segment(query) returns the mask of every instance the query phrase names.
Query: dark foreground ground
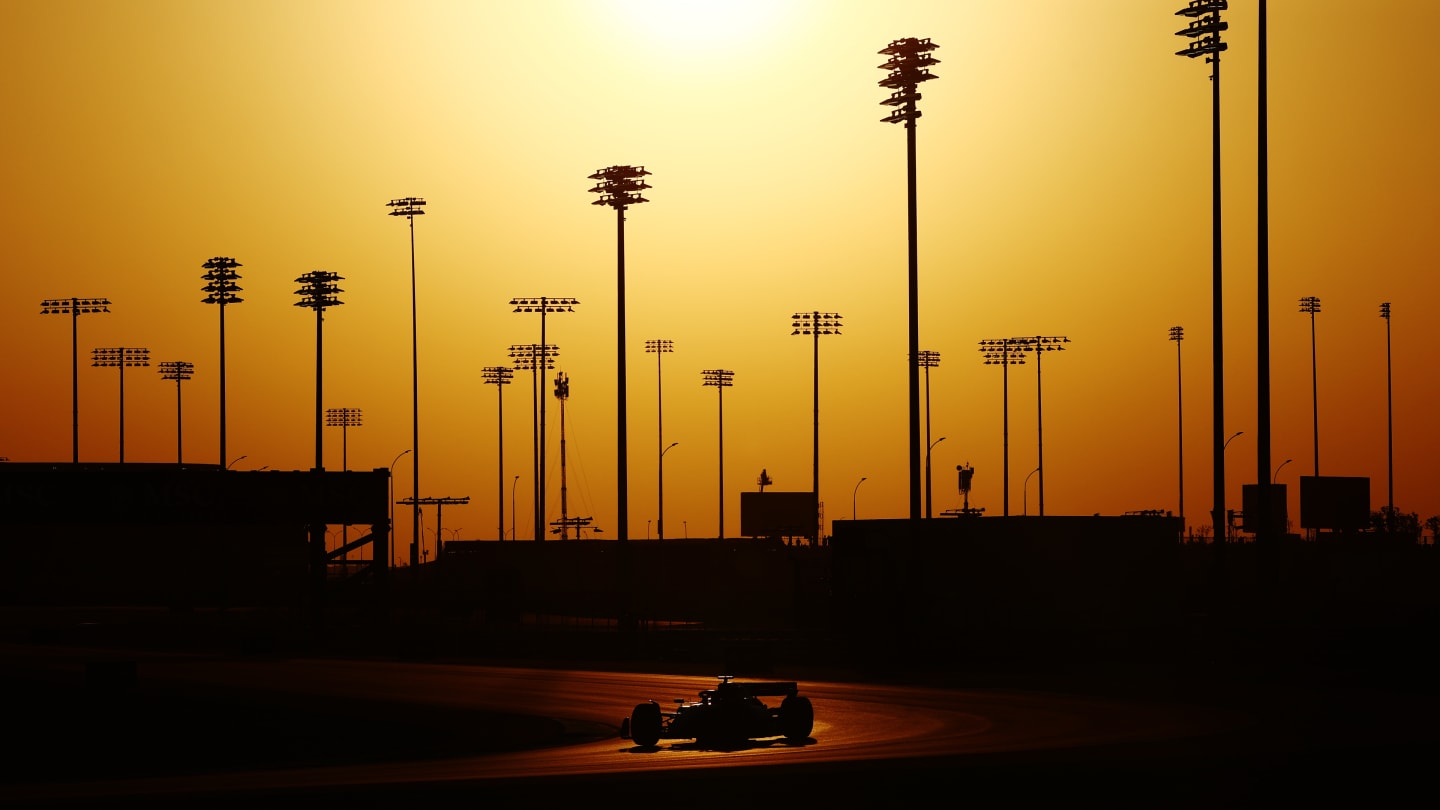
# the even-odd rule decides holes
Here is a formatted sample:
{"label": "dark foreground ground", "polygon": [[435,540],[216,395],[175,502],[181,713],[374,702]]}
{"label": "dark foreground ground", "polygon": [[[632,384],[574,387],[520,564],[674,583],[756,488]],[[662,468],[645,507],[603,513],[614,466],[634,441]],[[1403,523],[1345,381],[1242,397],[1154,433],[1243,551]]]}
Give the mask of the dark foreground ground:
{"label": "dark foreground ground", "polygon": [[[1430,651],[1439,640],[1430,625],[1255,629],[1242,622],[1211,623],[1159,635],[1039,634],[1007,639],[931,639],[928,649],[868,656],[853,639],[817,634],[754,634],[647,628],[629,640],[612,628],[549,626],[486,631],[431,618],[377,628],[337,627],[324,634],[301,633],[258,614],[51,608],[0,610],[0,642],[26,645],[91,646],[122,662],[127,649],[214,651],[253,656],[320,655],[435,661],[762,676],[781,670],[791,677],[1034,690],[1189,703],[1243,711],[1258,720],[1253,729],[1223,738],[1071,751],[1027,752],[804,769],[750,768],[433,787],[368,788],[281,798],[295,801],[438,802],[488,800],[546,806],[577,800],[643,806],[869,806],[898,800],[979,801],[988,806],[1024,806],[1044,802],[1156,807],[1214,807],[1352,803],[1377,807],[1431,803],[1440,785],[1440,672]],[[175,696],[132,687],[123,666],[60,677],[36,674],[12,659],[0,677],[7,699],[4,783],[316,765],[481,754],[498,746],[562,745],[568,741],[557,722],[521,714],[465,716],[405,706],[290,703],[263,692]],[[246,806],[219,796],[205,806]]]}

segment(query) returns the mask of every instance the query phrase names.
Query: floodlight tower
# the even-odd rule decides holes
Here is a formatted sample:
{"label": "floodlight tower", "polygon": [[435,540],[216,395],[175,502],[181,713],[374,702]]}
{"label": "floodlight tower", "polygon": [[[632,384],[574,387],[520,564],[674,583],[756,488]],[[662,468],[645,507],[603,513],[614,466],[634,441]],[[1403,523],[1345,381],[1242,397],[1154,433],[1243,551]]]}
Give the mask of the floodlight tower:
{"label": "floodlight tower", "polygon": [[1184,530],[1184,520],[1185,514],[1184,501],[1183,424],[1183,375],[1182,370],[1181,347],[1184,337],[1184,331],[1182,326],[1174,326],[1169,329],[1169,340],[1176,342],[1177,360],[1177,460],[1178,482],[1178,515],[1182,521],[1182,535]]}
{"label": "floodlight tower", "polygon": [[588,178],[599,182],[589,190],[601,196],[591,204],[611,206],[617,215],[617,434],[618,542],[628,541],[628,446],[626,404],[627,377],[626,373],[625,266],[625,211],[629,206],[648,202],[640,192],[651,187],[642,178],[651,174],[642,166],[615,165],[590,174]]}
{"label": "floodlight tower", "polygon": [[240,276],[235,270],[242,264],[230,257],[214,257],[201,264],[207,272],[201,276],[207,283],[201,290],[208,294],[201,302],[218,305],[219,311],[219,463],[222,470],[228,469],[226,450],[226,429],[227,424],[225,316],[228,305],[240,303],[244,301],[236,294],[243,289],[236,283]]}
{"label": "floodlight tower", "polygon": [[673,340],[665,339],[650,339],[645,341],[645,352],[656,354],[657,368],[657,477],[658,490],[657,499],[658,504],[657,535],[659,540],[664,540],[663,521],[663,455],[668,448],[664,445],[663,422],[663,391],[661,359],[665,353],[673,353]]}
{"label": "floodlight tower", "polygon": [[1228,8],[1227,0],[1192,0],[1175,14],[1191,19],[1187,27],[1175,33],[1190,40],[1187,47],[1174,53],[1189,58],[1203,57],[1212,67],[1210,78],[1212,90],[1212,282],[1213,436],[1214,499],[1212,518],[1217,542],[1224,542],[1223,529],[1226,520],[1225,497],[1223,352],[1222,215],[1221,193],[1220,54],[1229,47],[1221,39],[1221,33],[1228,29],[1228,24],[1220,19],[1220,12]]}
{"label": "floodlight tower", "polygon": [[42,314],[70,315],[72,319],[72,463],[78,464],[78,440],[79,436],[78,401],[78,318],[81,314],[109,312],[110,300],[102,298],[84,298],[72,297],[61,299],[47,299],[42,301]]}
{"label": "floodlight tower", "polygon": [[1313,296],[1307,296],[1300,299],[1300,312],[1310,314],[1310,319],[1312,346],[1312,411],[1314,476],[1319,477],[1318,408],[1318,381],[1316,357],[1316,336],[1315,315],[1321,311],[1320,298]]}
{"label": "floodlight tower", "polygon": [[497,539],[505,540],[503,496],[503,480],[504,476],[503,455],[504,438],[503,423],[503,394],[504,386],[511,384],[513,377],[513,370],[502,365],[482,368],[482,377],[484,384],[496,385],[497,395],[497,482],[498,497],[497,512],[499,516]]}
{"label": "floodlight tower", "polygon": [[568,516],[568,506],[566,460],[565,409],[565,405],[569,395],[569,382],[568,375],[563,371],[559,371],[554,381],[554,395],[559,402],[560,424],[560,456],[561,478],[560,494],[561,498],[561,516],[558,525],[561,540],[568,540],[568,529],[571,522]]}
{"label": "floodlight tower", "polygon": [[1394,502],[1393,473],[1393,388],[1391,368],[1391,304],[1387,302],[1380,305],[1380,316],[1385,320],[1386,328],[1387,414],[1387,498],[1389,526],[1393,532],[1395,511]]}
{"label": "floodlight tower", "polygon": [[[843,325],[841,315],[837,313],[813,311],[792,314],[792,335],[811,335],[813,339],[813,412],[813,459],[812,490],[817,510],[820,502],[820,489],[819,392],[819,364],[818,357],[820,335],[841,335],[840,329]],[[823,524],[817,530],[817,543],[823,534]],[[818,512],[814,519],[819,520]]]}
{"label": "floodlight tower", "polygon": [[1025,339],[1030,341],[1030,349],[1035,354],[1037,374],[1037,467],[1039,471],[1037,486],[1038,493],[1039,515],[1044,517],[1044,494],[1045,472],[1043,468],[1043,401],[1041,393],[1041,358],[1045,352],[1064,351],[1066,343],[1071,342],[1066,336],[1037,336]]}
{"label": "floodlight tower", "polygon": [[535,541],[544,540],[544,513],[542,503],[544,479],[540,448],[541,439],[538,415],[541,411],[539,384],[540,372],[554,368],[554,358],[558,356],[558,347],[553,345],[525,344],[509,346],[509,355],[516,370],[530,370],[532,374],[532,420],[533,428],[532,451],[532,464],[534,469],[533,512],[535,523]]}
{"label": "floodlight tower", "polygon": [[343,304],[337,297],[342,291],[336,283],[344,278],[335,273],[322,270],[315,270],[294,279],[303,286],[294,293],[302,297],[294,305],[313,309],[316,314],[316,387],[315,410],[315,470],[323,470],[322,392],[323,388],[323,315],[326,308]]}
{"label": "floodlight tower", "polygon": [[979,341],[979,347],[985,365],[1000,365],[1002,369],[1002,431],[1003,463],[1002,468],[1003,516],[1009,516],[1009,479],[1008,428],[1008,366],[1025,364],[1024,358],[1029,349],[1028,343],[1017,343],[1013,337],[1002,339],[988,339]]}
{"label": "floodlight tower", "polygon": [[[342,471],[348,471],[348,428],[362,426],[362,413],[360,408],[339,407],[327,409],[325,413],[325,425],[333,427],[339,426],[342,431]],[[343,550],[348,548],[348,524],[342,524],[342,559],[349,553]],[[317,469],[323,468],[317,464]]]}
{"label": "floodlight tower", "polygon": [[878,84],[894,92],[881,104],[897,108],[880,121],[891,123],[904,123],[907,135],[908,269],[908,343],[909,441],[910,517],[915,520],[921,516],[920,476],[919,387],[918,264],[918,235],[916,151],[916,123],[921,114],[916,105],[921,96],[917,89],[919,83],[937,78],[927,69],[940,61],[931,54],[937,46],[928,38],[922,39],[911,37],[893,41],[878,53],[890,57],[879,68],[889,72]]}
{"label": "floodlight tower", "polygon": [[420,562],[419,550],[422,539],[420,535],[421,522],[420,489],[420,457],[418,398],[418,328],[414,221],[416,216],[425,215],[426,200],[416,197],[393,199],[386,204],[390,209],[388,215],[405,217],[408,221],[410,252],[410,273],[412,300],[412,445],[412,478],[413,492],[410,502],[413,508],[411,554],[410,566],[418,566]]}
{"label": "floodlight tower", "polygon": [[164,361],[159,364],[158,369],[163,380],[172,380],[176,382],[177,398],[177,464],[183,464],[183,430],[181,389],[183,381],[191,379],[193,374],[193,363],[186,361]]}
{"label": "floodlight tower", "polygon": [[723,389],[733,385],[733,371],[721,369],[702,370],[703,385],[717,387],[719,436],[718,441],[718,448],[719,466],[717,479],[719,496],[718,504],[719,526],[717,539],[724,540],[724,485],[723,464],[724,452],[723,429]]}
{"label": "floodlight tower", "polygon": [[922,350],[917,354],[917,366],[924,369],[925,411],[925,441],[927,448],[924,477],[925,477],[925,518],[932,517],[932,508],[933,495],[931,469],[929,462],[929,450],[936,442],[931,442],[930,395],[930,369],[938,366],[940,362],[940,352],[931,350]]}
{"label": "floodlight tower", "polygon": [[124,368],[129,367],[146,367],[150,365],[148,348],[118,347],[114,348],[97,348],[92,350],[92,367],[117,367],[119,371],[119,462],[123,464],[125,460],[124,375]]}
{"label": "floodlight tower", "polygon": [[358,408],[341,407],[325,409],[325,426],[342,428],[342,471],[348,471],[348,428],[362,426],[362,411]]}
{"label": "floodlight tower", "polygon": [[[548,345],[546,335],[546,319],[548,314],[555,313],[573,312],[578,300],[572,298],[532,297],[530,298],[512,298],[509,303],[514,307],[513,312],[522,313],[538,313],[540,317],[541,332],[540,355],[544,356]],[[541,527],[546,514],[545,503],[546,497],[545,484],[547,432],[547,404],[545,398],[537,395],[538,418],[537,449],[538,455],[535,493],[537,515],[541,522],[536,525]],[[537,528],[537,537],[543,533],[542,529]]]}

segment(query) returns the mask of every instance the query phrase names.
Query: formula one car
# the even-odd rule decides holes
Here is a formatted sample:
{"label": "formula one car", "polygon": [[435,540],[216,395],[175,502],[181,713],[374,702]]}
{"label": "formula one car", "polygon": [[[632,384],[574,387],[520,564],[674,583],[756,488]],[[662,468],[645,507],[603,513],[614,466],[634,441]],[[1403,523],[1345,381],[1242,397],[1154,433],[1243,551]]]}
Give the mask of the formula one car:
{"label": "formula one car", "polygon": [[[782,737],[788,742],[795,743],[807,740],[813,727],[813,709],[809,699],[799,695],[796,682],[734,682],[733,676],[721,675],[717,687],[699,691],[699,701],[674,700],[678,704],[675,711],[663,711],[654,700],[636,705],[630,717],[621,721],[621,737],[631,739],[639,746],[654,746],[659,739],[693,739],[702,744],[725,744],[760,738]],[[759,697],[784,697],[778,707],[769,707]]]}

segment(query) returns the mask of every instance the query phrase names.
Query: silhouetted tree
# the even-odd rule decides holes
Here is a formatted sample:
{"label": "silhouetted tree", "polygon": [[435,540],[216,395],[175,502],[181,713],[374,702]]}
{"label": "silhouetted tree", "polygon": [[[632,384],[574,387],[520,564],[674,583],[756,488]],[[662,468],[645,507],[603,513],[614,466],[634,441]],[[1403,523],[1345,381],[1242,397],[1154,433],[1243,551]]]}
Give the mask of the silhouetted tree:
{"label": "silhouetted tree", "polygon": [[1418,513],[1405,513],[1396,509],[1393,515],[1389,512],[1391,508],[1387,506],[1371,513],[1369,522],[1371,531],[1378,533],[1386,534],[1396,539],[1402,539],[1418,543],[1421,537],[1420,524]]}

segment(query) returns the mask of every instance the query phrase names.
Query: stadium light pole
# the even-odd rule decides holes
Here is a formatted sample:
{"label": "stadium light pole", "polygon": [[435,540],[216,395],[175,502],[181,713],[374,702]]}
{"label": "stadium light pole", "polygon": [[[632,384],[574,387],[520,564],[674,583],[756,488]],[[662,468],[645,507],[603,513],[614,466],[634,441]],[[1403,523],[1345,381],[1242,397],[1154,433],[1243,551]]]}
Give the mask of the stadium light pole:
{"label": "stadium light pole", "polygon": [[1213,435],[1214,499],[1212,520],[1217,527],[1223,526],[1226,518],[1225,499],[1223,352],[1222,238],[1220,54],[1229,47],[1220,38],[1229,25],[1220,19],[1220,12],[1228,8],[1227,0],[1192,0],[1175,14],[1192,20],[1186,27],[1175,34],[1191,40],[1185,48],[1174,53],[1189,58],[1203,57],[1212,67],[1210,76],[1212,95],[1212,272]]}
{"label": "stadium light pole", "polygon": [[1177,354],[1177,440],[1178,514],[1182,520],[1182,535],[1184,531],[1184,519],[1185,513],[1184,502],[1183,421],[1183,375],[1182,370],[1181,347],[1184,337],[1184,331],[1182,326],[1172,326],[1169,331],[1169,340],[1175,342]]}
{"label": "stadium light pole", "polygon": [[916,125],[921,114],[916,104],[922,97],[918,90],[918,84],[936,78],[928,69],[939,62],[931,53],[938,47],[928,38],[922,39],[911,37],[893,41],[878,53],[890,57],[878,68],[888,72],[878,85],[893,91],[881,104],[895,108],[881,122],[905,124],[907,139],[908,269],[908,337],[909,467],[909,516],[917,520],[921,515],[920,478],[919,382],[918,227],[916,154]]}
{"label": "stadium light pole", "polygon": [[391,209],[387,215],[405,217],[408,221],[410,253],[410,262],[412,334],[412,496],[412,538],[410,546],[410,565],[419,566],[420,530],[421,522],[420,489],[419,416],[418,399],[418,325],[414,221],[416,216],[425,215],[426,200],[416,197],[391,199],[386,205]]}
{"label": "stadium light pole", "polygon": [[314,469],[320,471],[324,469],[323,458],[323,312],[329,307],[344,304],[337,297],[342,291],[336,283],[344,278],[335,273],[322,270],[315,270],[296,278],[295,282],[303,285],[294,293],[302,298],[294,306],[314,309],[316,317],[315,459]]}
{"label": "stadium light pole", "polygon": [[223,470],[229,468],[226,464],[227,407],[226,382],[226,341],[225,316],[228,305],[244,302],[237,294],[243,289],[236,283],[240,277],[236,270],[241,264],[231,257],[214,257],[201,264],[206,271],[201,278],[207,282],[201,290],[207,294],[202,303],[217,305],[219,310],[219,462]]}
{"label": "stadium light pole", "polygon": [[702,371],[703,385],[717,387],[718,417],[719,430],[718,435],[718,453],[719,463],[717,479],[718,483],[718,504],[719,526],[717,539],[724,540],[724,469],[723,394],[724,388],[733,386],[733,371],[722,369],[711,369]]}
{"label": "stadium light pole", "polygon": [[193,374],[193,363],[186,361],[164,361],[158,364],[158,370],[163,380],[172,380],[176,382],[177,400],[177,464],[183,464],[183,427],[181,389],[183,381],[191,379]]}
{"label": "stadium light pole", "polygon": [[645,343],[645,352],[656,354],[657,370],[657,455],[658,506],[657,535],[660,540],[664,539],[663,518],[663,455],[669,448],[664,446],[663,419],[663,394],[662,359],[664,354],[673,352],[673,340],[665,339],[647,339]]}
{"label": "stadium light pole", "polygon": [[816,544],[821,541],[823,533],[823,521],[819,520],[820,487],[819,394],[819,339],[821,335],[841,335],[842,317],[839,313],[812,311],[792,314],[792,335],[811,335],[813,340],[813,456],[812,489],[817,514],[811,517],[817,521]]}
{"label": "stadium light pole", "polygon": [[[348,471],[348,428],[362,426],[362,411],[358,408],[341,407],[327,409],[325,413],[325,425],[332,427],[340,427],[342,432],[342,471]],[[342,550],[348,547],[348,523],[342,525]],[[342,551],[342,560],[348,552]],[[316,469],[324,469],[318,465]]]}
{"label": "stadium light pole", "polygon": [[1393,477],[1393,390],[1391,356],[1391,303],[1385,302],[1380,305],[1380,316],[1385,320],[1386,330],[1387,428],[1387,486],[1388,526],[1393,532],[1395,515]]}
{"label": "stadium light pole", "polygon": [[92,367],[117,367],[119,371],[119,462],[123,464],[125,460],[124,372],[125,367],[149,367],[149,348],[116,347],[118,348],[97,348],[92,350]]}
{"label": "stadium light pole", "polygon": [[342,431],[342,471],[348,471],[348,428],[363,426],[363,415],[361,409],[347,407],[327,408],[325,414],[325,425],[331,427],[340,427]]}
{"label": "stadium light pole", "polygon": [[1017,343],[1014,338],[980,340],[979,345],[984,365],[999,365],[1002,369],[1002,435],[1003,461],[1002,468],[1003,516],[1009,516],[1009,480],[1008,423],[1008,366],[1025,364],[1024,358],[1029,349],[1028,343]]}
{"label": "stadium light pole", "polygon": [[1318,404],[1318,377],[1316,357],[1316,326],[1315,315],[1321,311],[1320,298],[1313,296],[1307,296],[1300,299],[1300,312],[1309,314],[1310,318],[1312,353],[1312,418],[1313,440],[1313,475],[1319,477]]}
{"label": "stadium light pole", "polygon": [[1037,336],[1029,339],[1031,343],[1030,349],[1035,355],[1037,375],[1037,465],[1040,471],[1037,486],[1039,516],[1044,516],[1044,495],[1045,473],[1043,467],[1043,399],[1041,393],[1041,359],[1044,353],[1052,351],[1063,351],[1070,340],[1063,336]]}
{"label": "stadium light pole", "polygon": [[78,464],[79,417],[78,394],[78,319],[81,314],[109,312],[110,300],[103,298],[86,298],[73,297],[60,299],[43,299],[41,315],[71,315],[72,326],[72,463]]}
{"label": "stadium light pole", "polygon": [[509,354],[516,370],[530,370],[532,374],[532,421],[533,427],[532,450],[532,462],[535,482],[532,500],[536,541],[543,541],[545,532],[543,498],[544,475],[540,416],[543,407],[539,391],[540,372],[554,368],[554,358],[560,353],[556,345],[524,344],[510,346]]}
{"label": "stadium light pole", "polygon": [[917,365],[924,370],[925,431],[925,440],[927,447],[927,452],[925,466],[925,518],[932,517],[932,506],[933,494],[931,472],[929,460],[929,448],[933,448],[935,442],[931,442],[930,369],[938,366],[940,361],[940,352],[931,350],[921,350],[917,356]]}
{"label": "stadium light pole", "polygon": [[513,369],[503,366],[483,367],[482,372],[483,384],[496,385],[497,395],[497,492],[498,540],[505,540],[503,497],[503,477],[504,473],[503,454],[504,439],[503,420],[503,394],[504,386],[511,384],[513,377]]}
{"label": "stadium light pole", "polygon": [[616,211],[617,231],[617,498],[618,542],[628,541],[628,447],[626,401],[627,376],[626,358],[625,229],[625,212],[629,206],[649,202],[640,192],[651,187],[642,178],[651,174],[642,166],[615,165],[593,172],[588,178],[599,182],[589,191],[600,195],[592,204],[612,207]]}
{"label": "stadium light pole", "polygon": [[[544,518],[546,514],[545,472],[548,468],[546,462],[547,428],[547,399],[538,393],[539,377],[535,381],[536,385],[537,431],[537,470],[535,478],[535,499],[537,519],[537,540],[543,537]],[[527,298],[512,298],[509,302],[515,313],[536,313],[540,315],[541,335],[539,355],[546,356],[548,348],[546,326],[547,314],[573,312],[578,300],[571,298],[549,297],[531,297]]]}
{"label": "stadium light pole", "polygon": [[892,91],[890,97],[879,103],[895,109],[879,121],[888,124],[903,124],[906,131],[906,200],[909,211],[909,351],[905,356],[909,357],[910,429],[910,520],[920,516],[920,283],[919,211],[916,204],[916,150],[914,132],[921,113],[915,106],[920,99],[919,84],[937,78],[929,67],[941,63],[932,53],[938,46],[929,40],[911,36],[894,40],[879,52],[888,58],[879,69],[887,71],[886,78],[880,79],[880,85]]}

